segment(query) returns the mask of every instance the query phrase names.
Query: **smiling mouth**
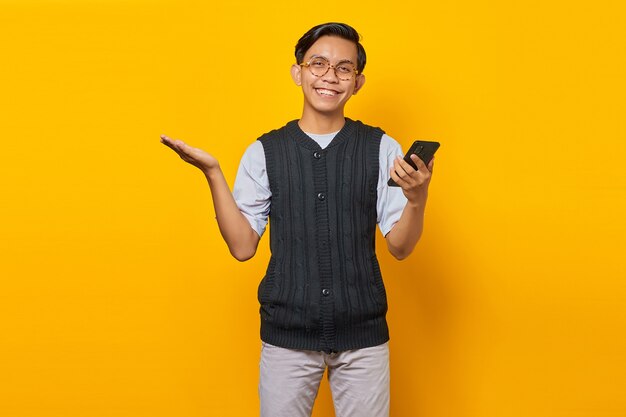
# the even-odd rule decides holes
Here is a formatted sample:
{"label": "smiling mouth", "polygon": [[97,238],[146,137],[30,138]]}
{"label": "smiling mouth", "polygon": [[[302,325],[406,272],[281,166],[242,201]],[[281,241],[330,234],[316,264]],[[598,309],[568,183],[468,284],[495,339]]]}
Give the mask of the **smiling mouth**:
{"label": "smiling mouth", "polygon": [[315,89],[318,94],[327,97],[331,97],[335,96],[339,94],[339,92],[332,90],[321,88],[317,88]]}

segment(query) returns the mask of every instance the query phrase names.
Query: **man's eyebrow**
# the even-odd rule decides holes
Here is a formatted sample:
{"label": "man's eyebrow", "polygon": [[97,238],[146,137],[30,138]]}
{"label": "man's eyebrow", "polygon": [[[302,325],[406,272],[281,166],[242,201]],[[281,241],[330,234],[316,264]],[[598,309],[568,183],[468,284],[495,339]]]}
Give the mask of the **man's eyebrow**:
{"label": "man's eyebrow", "polygon": [[[321,58],[322,58],[329,62],[330,62],[330,59],[322,55],[318,55],[314,54],[308,59]],[[352,60],[348,59],[345,59],[338,61],[337,64],[348,63],[354,64],[354,62]]]}
{"label": "man's eyebrow", "polygon": [[309,59],[320,58],[322,58],[328,61],[331,61],[328,58],[322,55],[317,55],[316,54],[312,55]]}

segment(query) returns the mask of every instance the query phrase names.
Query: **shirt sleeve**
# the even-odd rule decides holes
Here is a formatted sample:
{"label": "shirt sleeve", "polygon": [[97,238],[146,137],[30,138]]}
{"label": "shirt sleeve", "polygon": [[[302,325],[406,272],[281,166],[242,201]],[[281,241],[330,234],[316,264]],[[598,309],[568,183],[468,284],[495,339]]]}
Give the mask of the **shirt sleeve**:
{"label": "shirt sleeve", "polygon": [[382,135],[379,156],[379,176],[377,193],[378,197],[377,204],[377,221],[381,232],[385,237],[400,218],[407,201],[401,187],[392,187],[387,184],[390,177],[390,171],[394,164],[394,160],[398,155],[403,156],[401,145],[387,134]]}
{"label": "shirt sleeve", "polygon": [[247,148],[242,157],[237,173],[233,189],[233,196],[239,209],[259,236],[262,236],[266,228],[269,214],[271,194],[266,168],[264,149],[261,141],[256,141]]}

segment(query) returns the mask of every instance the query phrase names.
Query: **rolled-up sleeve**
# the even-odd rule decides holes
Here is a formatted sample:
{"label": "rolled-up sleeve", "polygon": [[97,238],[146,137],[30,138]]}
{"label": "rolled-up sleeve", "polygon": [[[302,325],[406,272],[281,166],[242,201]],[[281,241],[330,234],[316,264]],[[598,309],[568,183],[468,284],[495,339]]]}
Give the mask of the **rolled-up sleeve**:
{"label": "rolled-up sleeve", "polygon": [[381,139],[379,165],[379,172],[377,210],[377,220],[380,231],[385,237],[399,220],[407,202],[406,197],[400,187],[392,187],[387,184],[390,177],[390,172],[394,164],[394,159],[398,156],[404,155],[400,144],[388,135],[384,134]]}
{"label": "rolled-up sleeve", "polygon": [[269,179],[267,175],[265,157],[263,146],[261,142],[255,141],[246,150],[242,156],[236,177],[233,189],[233,195],[236,203],[239,209],[259,236],[263,235],[267,225],[270,208],[271,193],[269,185]]}

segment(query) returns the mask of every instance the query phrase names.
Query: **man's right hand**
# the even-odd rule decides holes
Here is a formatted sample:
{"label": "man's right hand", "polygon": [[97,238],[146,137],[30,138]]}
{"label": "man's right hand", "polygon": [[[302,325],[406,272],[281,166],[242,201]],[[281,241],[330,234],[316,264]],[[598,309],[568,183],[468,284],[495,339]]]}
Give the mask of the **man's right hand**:
{"label": "man's right hand", "polygon": [[220,167],[216,158],[201,149],[192,147],[180,140],[175,140],[165,135],[161,135],[161,142],[173,150],[186,162],[202,170],[205,175],[208,175],[210,171]]}
{"label": "man's right hand", "polygon": [[189,146],[182,141],[169,138],[165,135],[161,135],[161,142],[173,150],[185,161],[199,168],[205,175],[211,190],[216,217],[220,231],[232,254],[238,261],[244,261],[253,257],[256,252],[260,237],[239,209],[220,168],[217,159],[203,150]]}

